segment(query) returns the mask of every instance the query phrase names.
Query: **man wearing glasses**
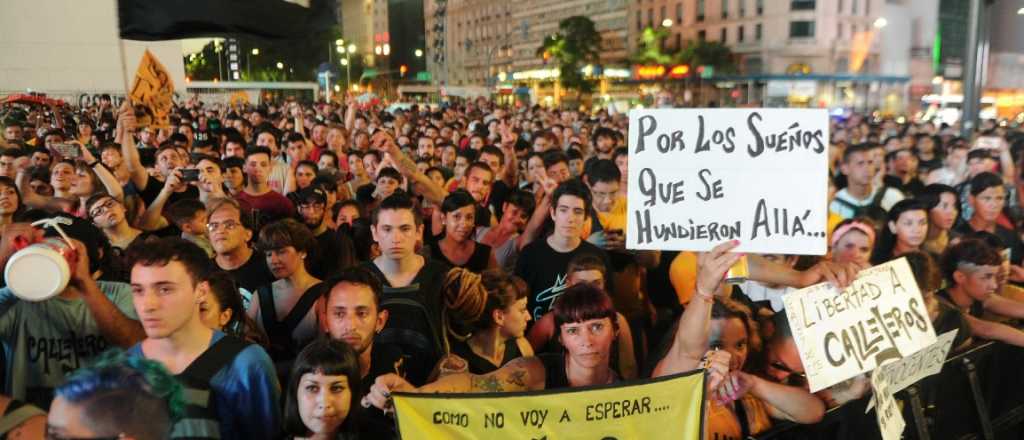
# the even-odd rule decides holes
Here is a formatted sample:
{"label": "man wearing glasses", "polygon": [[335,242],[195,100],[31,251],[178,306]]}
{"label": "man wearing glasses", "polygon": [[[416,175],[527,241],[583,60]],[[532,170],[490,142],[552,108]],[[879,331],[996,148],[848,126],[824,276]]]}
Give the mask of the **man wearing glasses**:
{"label": "man wearing glasses", "polygon": [[207,229],[210,241],[215,251],[215,261],[218,267],[228,272],[239,286],[247,308],[251,294],[257,287],[272,283],[275,279],[267,266],[265,258],[254,251],[249,244],[253,236],[250,215],[244,215],[241,207],[236,200],[229,198],[218,198],[210,201],[207,205]]}

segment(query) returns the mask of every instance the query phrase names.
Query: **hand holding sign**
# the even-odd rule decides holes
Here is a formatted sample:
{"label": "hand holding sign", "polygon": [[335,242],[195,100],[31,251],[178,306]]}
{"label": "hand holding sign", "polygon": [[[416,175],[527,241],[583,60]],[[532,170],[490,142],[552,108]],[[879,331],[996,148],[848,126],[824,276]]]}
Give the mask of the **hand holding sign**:
{"label": "hand holding sign", "polygon": [[716,246],[709,252],[699,253],[697,262],[698,270],[695,294],[702,299],[710,301],[715,295],[729,268],[742,258],[742,254],[730,253],[741,244],[737,239]]}
{"label": "hand holding sign", "polygon": [[369,393],[361,399],[361,405],[365,408],[372,406],[388,413],[393,412],[393,403],[391,399],[391,393],[395,391],[411,391],[416,389],[404,379],[396,374],[388,374],[377,377]]}

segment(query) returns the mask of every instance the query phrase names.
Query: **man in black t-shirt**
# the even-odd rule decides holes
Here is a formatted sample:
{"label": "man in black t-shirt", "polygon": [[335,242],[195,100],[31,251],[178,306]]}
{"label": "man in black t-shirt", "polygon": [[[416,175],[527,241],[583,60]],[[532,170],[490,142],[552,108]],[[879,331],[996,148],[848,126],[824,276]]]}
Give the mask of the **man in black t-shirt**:
{"label": "man in black t-shirt", "polygon": [[1008,261],[996,250],[981,240],[968,238],[948,248],[943,255],[941,264],[943,273],[949,287],[937,293],[939,299],[963,311],[972,334],[980,338],[999,341],[1018,346],[1024,346],[1024,331],[999,322],[983,319],[983,315],[990,314],[1018,319],[1024,318],[1024,303],[997,294],[1006,277]]}
{"label": "man in black t-shirt", "polygon": [[568,262],[576,256],[585,253],[597,254],[605,263],[606,273],[610,272],[607,253],[602,249],[581,239],[582,229],[591,209],[591,195],[589,190],[577,180],[570,180],[560,184],[551,195],[552,206],[549,211],[554,224],[554,231],[545,240],[536,240],[524,247],[517,261],[515,274],[523,279],[528,285],[527,308],[536,320],[548,312],[554,300],[567,288],[566,273]]}
{"label": "man in black t-shirt", "polygon": [[328,228],[326,219],[327,193],[318,186],[314,185],[300,191],[297,195],[298,211],[302,221],[312,232],[316,240],[316,249],[311,257],[307,257],[306,263],[309,273],[322,281],[336,272],[341,258],[341,247],[332,229]]}
{"label": "man in black t-shirt", "polygon": [[253,232],[250,215],[244,214],[238,202],[230,198],[220,198],[209,201],[207,210],[208,214],[207,227],[211,244],[216,254],[215,261],[218,267],[228,272],[239,286],[246,291],[242,292],[245,305],[247,308],[253,292],[260,286],[272,283],[275,279],[267,266],[266,260],[262,254],[253,250],[249,245]]}

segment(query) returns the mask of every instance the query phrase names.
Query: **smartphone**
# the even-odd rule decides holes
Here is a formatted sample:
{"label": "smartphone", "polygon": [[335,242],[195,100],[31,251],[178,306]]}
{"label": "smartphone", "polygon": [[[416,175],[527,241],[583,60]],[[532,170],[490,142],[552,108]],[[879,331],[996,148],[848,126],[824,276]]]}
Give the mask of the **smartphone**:
{"label": "smartphone", "polygon": [[78,145],[69,143],[60,143],[54,145],[54,149],[63,157],[69,159],[75,159],[80,157],[81,153]]}
{"label": "smartphone", "polygon": [[199,180],[199,169],[191,168],[181,169],[182,181],[185,182],[194,182]]}

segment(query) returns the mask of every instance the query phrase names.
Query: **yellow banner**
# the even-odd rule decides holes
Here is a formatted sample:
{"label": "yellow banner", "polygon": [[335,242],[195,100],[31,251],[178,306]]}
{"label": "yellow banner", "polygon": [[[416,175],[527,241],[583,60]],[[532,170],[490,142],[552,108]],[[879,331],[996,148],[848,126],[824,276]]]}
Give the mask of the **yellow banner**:
{"label": "yellow banner", "polygon": [[134,82],[131,88],[130,95],[133,104],[143,106],[151,119],[151,127],[170,127],[169,115],[173,107],[174,86],[170,76],[166,69],[147,48],[138,67]]}
{"label": "yellow banner", "polygon": [[399,429],[402,440],[469,439],[489,439],[544,440],[571,439],[616,440],[635,439],[656,440],[661,439],[684,440],[701,438],[703,417],[704,370],[695,370],[677,375],[616,385],[530,392],[473,394],[416,394],[396,393],[394,399]]}

